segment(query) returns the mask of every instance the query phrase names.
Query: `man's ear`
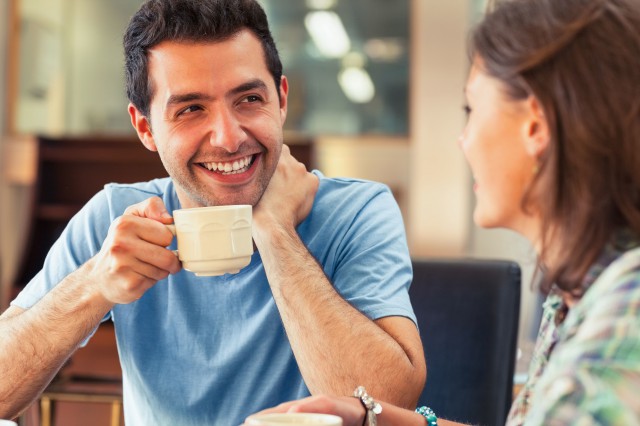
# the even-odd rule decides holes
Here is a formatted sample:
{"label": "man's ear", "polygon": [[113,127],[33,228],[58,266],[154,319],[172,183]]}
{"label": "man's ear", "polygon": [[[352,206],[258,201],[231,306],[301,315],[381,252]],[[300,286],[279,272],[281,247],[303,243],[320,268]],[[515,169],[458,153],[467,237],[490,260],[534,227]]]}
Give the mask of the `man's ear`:
{"label": "man's ear", "polygon": [[281,77],[279,98],[281,119],[282,123],[284,124],[287,115],[288,101],[288,81],[285,75]]}
{"label": "man's ear", "polygon": [[128,111],[131,118],[132,125],[136,131],[139,138],[143,144],[148,150],[152,151],[157,152],[157,148],[152,133],[150,124],[146,116],[145,116],[130,102],[128,106]]}
{"label": "man's ear", "polygon": [[528,116],[523,128],[524,137],[526,150],[532,157],[537,158],[546,150],[550,142],[550,133],[549,124],[540,103],[537,98],[531,95],[526,101],[527,112]]}

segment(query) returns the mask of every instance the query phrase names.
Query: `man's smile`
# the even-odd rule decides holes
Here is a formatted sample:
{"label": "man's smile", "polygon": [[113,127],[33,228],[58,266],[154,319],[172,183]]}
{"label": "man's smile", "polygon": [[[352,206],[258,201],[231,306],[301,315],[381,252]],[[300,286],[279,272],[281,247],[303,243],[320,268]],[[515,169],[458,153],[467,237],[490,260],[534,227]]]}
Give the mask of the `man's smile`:
{"label": "man's smile", "polygon": [[255,155],[250,155],[236,160],[224,162],[207,162],[197,163],[201,166],[211,171],[219,173],[225,175],[242,173],[247,171],[250,167],[255,159]]}

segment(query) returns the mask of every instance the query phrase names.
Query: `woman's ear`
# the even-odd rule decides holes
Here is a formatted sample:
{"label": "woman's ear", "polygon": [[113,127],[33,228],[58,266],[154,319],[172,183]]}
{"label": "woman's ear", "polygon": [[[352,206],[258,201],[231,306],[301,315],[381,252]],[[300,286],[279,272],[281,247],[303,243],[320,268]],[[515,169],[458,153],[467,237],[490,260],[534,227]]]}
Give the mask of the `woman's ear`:
{"label": "woman's ear", "polygon": [[128,111],[131,118],[132,125],[136,131],[140,140],[147,149],[151,151],[157,152],[157,148],[152,133],[150,124],[146,116],[145,116],[130,102],[128,106]]}
{"label": "woman's ear", "polygon": [[550,131],[548,122],[541,105],[537,98],[531,95],[526,101],[526,107],[528,112],[528,116],[523,128],[526,151],[533,157],[538,158],[546,150],[550,142]]}

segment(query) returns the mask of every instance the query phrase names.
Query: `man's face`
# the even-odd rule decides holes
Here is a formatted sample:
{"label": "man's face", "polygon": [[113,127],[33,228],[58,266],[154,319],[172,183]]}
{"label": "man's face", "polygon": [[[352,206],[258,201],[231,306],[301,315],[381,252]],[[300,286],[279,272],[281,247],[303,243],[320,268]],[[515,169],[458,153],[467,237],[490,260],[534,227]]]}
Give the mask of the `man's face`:
{"label": "man's face", "polygon": [[268,72],[261,43],[250,31],[243,30],[231,38],[221,42],[195,43],[166,41],[149,50],[149,78],[153,88],[149,120],[145,119],[133,106],[129,107],[133,124],[146,147],[152,150],[157,150],[165,167],[175,183],[182,208],[214,205],[247,204],[254,205],[259,201],[275,170],[282,148],[282,128],[286,115],[287,80],[283,77],[279,94],[276,90],[272,75]]}

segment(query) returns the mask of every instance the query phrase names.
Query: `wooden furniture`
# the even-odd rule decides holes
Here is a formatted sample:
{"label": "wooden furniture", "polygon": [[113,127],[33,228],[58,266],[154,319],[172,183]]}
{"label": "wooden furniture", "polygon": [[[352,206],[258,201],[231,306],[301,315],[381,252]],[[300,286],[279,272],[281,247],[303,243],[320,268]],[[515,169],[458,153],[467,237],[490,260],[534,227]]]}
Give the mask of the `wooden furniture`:
{"label": "wooden furniture", "polygon": [[427,363],[427,382],[418,404],[431,407],[439,417],[465,424],[504,425],[512,400],[513,382],[516,359],[518,326],[520,307],[521,276],[519,266],[512,261],[465,259],[413,259],[414,277],[410,292],[411,301],[417,318]]}
{"label": "wooden furniture", "polygon": [[105,403],[110,405],[110,417],[109,422],[110,426],[120,426],[121,422],[122,408],[122,383],[119,381],[112,383],[104,383],[86,382],[83,387],[83,380],[75,378],[69,378],[68,380],[62,379],[49,385],[40,398],[40,406],[41,426],[53,426],[53,403],[58,402],[101,403]]}
{"label": "wooden furniture", "polygon": [[82,137],[55,137],[38,136],[37,141],[37,174],[31,201],[29,230],[14,286],[19,290],[41,269],[46,254],[73,215],[96,193],[108,182],[128,183],[162,177],[167,175],[156,153],[148,151],[135,136],[123,137],[90,136]]}
{"label": "wooden furniture", "polygon": [[[66,366],[42,394],[39,402],[32,412],[32,419],[38,419],[42,426],[63,425],[68,426],[81,426],[89,424],[96,426],[119,425],[123,423],[122,399],[122,374],[115,345],[115,330],[112,322],[105,322],[96,332],[86,346],[77,350],[73,357],[73,362]],[[29,422],[25,418],[25,424],[34,424]]]}

